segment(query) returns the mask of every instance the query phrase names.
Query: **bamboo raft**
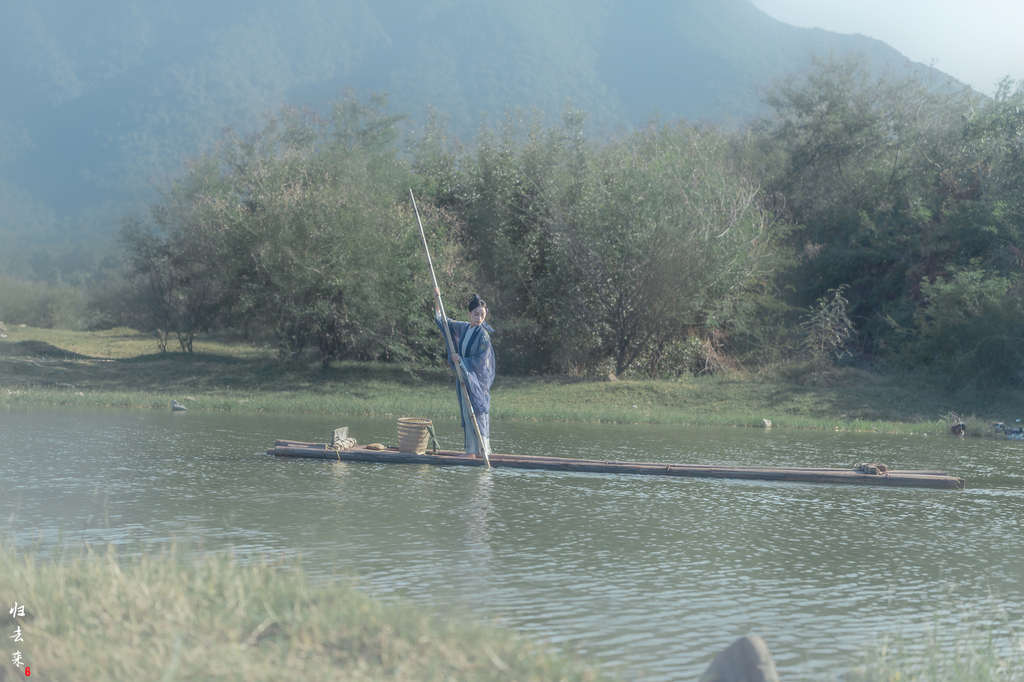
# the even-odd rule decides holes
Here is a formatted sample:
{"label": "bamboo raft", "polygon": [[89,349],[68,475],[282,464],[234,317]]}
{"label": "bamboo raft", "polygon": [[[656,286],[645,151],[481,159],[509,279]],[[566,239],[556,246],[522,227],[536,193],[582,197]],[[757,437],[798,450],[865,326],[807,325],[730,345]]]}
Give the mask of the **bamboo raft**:
{"label": "bamboo raft", "polygon": [[[490,465],[495,468],[539,469],[556,471],[758,480],[795,482],[948,489],[965,489],[965,481],[942,471],[895,471],[879,465],[863,465],[849,469],[821,468],[788,468],[673,464],[608,461],[539,456],[490,454]],[[464,453],[439,449],[436,454],[417,454],[402,452],[395,446],[376,451],[358,445],[334,449],[326,443],[312,443],[278,439],[267,454],[278,457],[311,458],[341,461],[398,464],[420,464],[450,466],[485,466],[485,460],[467,457]]]}

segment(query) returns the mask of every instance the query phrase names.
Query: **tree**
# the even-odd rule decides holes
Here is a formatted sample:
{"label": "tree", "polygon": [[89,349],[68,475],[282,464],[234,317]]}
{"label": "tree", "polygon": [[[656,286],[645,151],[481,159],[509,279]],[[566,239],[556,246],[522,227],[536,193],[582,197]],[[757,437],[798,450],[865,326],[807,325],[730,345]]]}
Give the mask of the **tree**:
{"label": "tree", "polygon": [[467,205],[466,234],[469,242],[467,252],[491,281],[495,301],[510,314],[505,321],[506,336],[516,349],[504,365],[519,371],[547,371],[563,369],[574,361],[574,350],[564,339],[576,337],[581,331],[565,314],[565,290],[573,287],[573,276],[546,225],[548,196],[559,192],[571,179],[574,145],[582,137],[583,115],[571,109],[564,112],[562,126],[544,127],[541,111],[525,116],[520,112],[509,112],[499,131],[482,133],[477,140],[477,148],[469,172],[471,202]]}
{"label": "tree", "polygon": [[127,286],[120,293],[128,295],[140,313],[139,320],[154,333],[161,353],[166,352],[168,336],[172,332],[177,334],[183,351],[191,351],[195,327],[187,324],[187,313],[181,304],[183,299],[178,286],[181,278],[172,265],[172,255],[168,243],[141,224],[137,217],[129,217],[122,223],[121,240],[129,256]]}
{"label": "tree", "polygon": [[165,190],[164,201],[150,209],[151,224],[136,216],[129,216],[122,223],[120,238],[128,256],[126,283],[128,295],[136,310],[137,319],[155,333],[160,351],[165,353],[169,334],[175,335],[183,352],[192,352],[195,334],[208,331],[219,323],[221,315],[230,308],[233,298],[223,276],[223,262],[227,256],[222,235],[207,228],[199,208],[219,179],[216,161],[209,157],[192,164],[186,179]]}
{"label": "tree", "polygon": [[761,129],[764,145],[774,163],[765,181],[767,189],[782,196],[793,221],[804,226],[795,245],[804,252],[796,304],[804,307],[827,292],[844,285],[849,287],[850,312],[863,334],[876,340],[889,328],[884,317],[891,313],[906,323],[920,299],[918,285],[922,278],[941,275],[946,262],[964,258],[964,251],[984,251],[987,238],[966,243],[952,238],[945,214],[943,179],[962,162],[960,127],[978,96],[930,80],[909,67],[901,73],[872,71],[862,57],[816,57],[811,72],[779,82],[764,98],[775,114]]}
{"label": "tree", "polygon": [[583,115],[570,109],[565,112],[562,126],[545,127],[542,112],[509,111],[498,130],[484,129],[476,140],[475,148],[469,151],[448,139],[436,116],[410,148],[426,201],[451,223],[460,253],[460,280],[454,290],[459,297],[472,290],[481,293],[488,302],[500,332],[502,351],[498,355],[499,368],[506,372],[543,372],[562,369],[570,362],[563,341],[570,325],[557,307],[563,303],[567,278],[575,277],[555,245],[545,222],[545,197],[566,182],[574,135],[582,135]]}
{"label": "tree", "polygon": [[[974,228],[973,239],[983,238],[984,255],[990,256],[994,267],[1004,273],[1021,270],[1019,251],[1024,247],[1024,80],[1014,83],[1010,80],[1003,80],[993,98],[974,107],[965,118],[960,139],[958,163],[948,169],[943,177],[943,196],[949,221],[962,230]],[[982,254],[972,253],[971,258]]]}
{"label": "tree", "polygon": [[971,384],[988,385],[1007,385],[1018,389],[1024,386],[1024,295],[1019,276],[1001,277],[988,274],[975,263],[973,267],[955,271],[950,278],[921,283],[927,304],[915,316],[915,333],[904,357],[911,363],[930,365],[945,374],[951,384],[958,386]]}
{"label": "tree", "polygon": [[774,257],[785,227],[759,205],[759,191],[737,174],[729,161],[725,137],[712,130],[696,129],[682,122],[667,127],[655,123],[599,150],[585,151],[586,163],[577,163],[577,177],[547,204],[550,231],[580,278],[571,298],[575,314],[583,315],[615,363],[617,374],[629,369],[646,350],[684,338],[688,330],[708,323],[725,325],[728,321],[717,316],[771,275],[779,261]]}
{"label": "tree", "polygon": [[348,97],[335,103],[329,119],[286,107],[259,132],[242,139],[228,132],[216,149],[191,163],[185,177],[167,191],[163,202],[152,209],[153,222],[164,238],[137,239],[129,250],[142,256],[150,246],[162,248],[179,281],[185,271],[191,284],[186,299],[191,303],[205,302],[197,282],[209,282],[218,302],[215,321],[224,326],[266,331],[275,337],[283,355],[294,357],[315,345],[325,366],[333,358],[395,359],[423,351],[426,328],[417,317],[429,288],[412,289],[419,256],[418,235],[406,201],[410,179],[409,166],[398,158],[395,143],[400,117],[387,113],[385,97],[374,97],[367,103]]}

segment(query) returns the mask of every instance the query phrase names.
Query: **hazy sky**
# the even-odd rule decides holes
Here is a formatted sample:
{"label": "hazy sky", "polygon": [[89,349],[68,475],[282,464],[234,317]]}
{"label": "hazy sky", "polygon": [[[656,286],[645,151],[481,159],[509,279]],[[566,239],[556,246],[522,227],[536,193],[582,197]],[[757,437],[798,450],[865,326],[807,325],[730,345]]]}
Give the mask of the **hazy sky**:
{"label": "hazy sky", "polygon": [[779,20],[801,27],[817,27],[841,33],[858,33],[881,40],[915,61],[930,64],[983,92],[991,94],[997,82],[1007,76],[1017,80],[1024,79],[1024,2],[1019,0],[866,0],[752,0],[754,5]]}

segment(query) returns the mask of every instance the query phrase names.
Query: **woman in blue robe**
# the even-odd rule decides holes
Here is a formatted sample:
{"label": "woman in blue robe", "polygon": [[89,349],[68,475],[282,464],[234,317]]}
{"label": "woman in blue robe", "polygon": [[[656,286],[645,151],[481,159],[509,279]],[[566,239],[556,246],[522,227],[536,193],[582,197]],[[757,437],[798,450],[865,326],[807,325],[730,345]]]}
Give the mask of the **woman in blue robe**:
{"label": "woman in blue robe", "polygon": [[[455,371],[455,363],[461,364],[466,381],[466,386],[483,443],[478,442],[469,411],[465,402],[457,371],[456,388],[465,440],[465,450],[466,454],[483,453],[490,454],[489,435],[489,423],[490,389],[495,375],[495,358],[488,332],[494,331],[485,321],[488,307],[475,293],[468,306],[470,322],[466,323],[446,318],[455,350],[449,349],[449,365]],[[440,291],[435,287],[435,323],[444,335],[439,303]]]}

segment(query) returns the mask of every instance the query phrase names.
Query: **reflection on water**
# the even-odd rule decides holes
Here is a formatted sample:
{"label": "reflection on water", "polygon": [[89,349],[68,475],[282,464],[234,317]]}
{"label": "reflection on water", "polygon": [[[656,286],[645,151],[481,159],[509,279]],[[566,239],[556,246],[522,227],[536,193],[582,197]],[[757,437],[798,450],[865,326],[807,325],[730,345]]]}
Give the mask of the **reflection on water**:
{"label": "reflection on water", "polygon": [[[818,679],[848,670],[870,639],[894,632],[913,637],[959,618],[956,604],[975,604],[983,616],[1000,607],[1019,628],[1024,602],[1024,480],[1020,465],[1024,443],[863,434],[637,426],[494,423],[493,444],[497,452],[682,463],[846,467],[858,461],[881,461],[900,469],[944,469],[968,479],[965,492],[528,471],[383,465],[269,458],[263,452],[277,438],[324,440],[337,426],[348,425],[361,442],[395,442],[395,420],[160,411],[21,409],[0,411],[0,509],[16,542],[51,547],[61,542],[164,543],[176,536],[201,540],[205,548],[300,555],[313,578],[354,572],[377,596],[402,595],[441,613],[460,613],[503,623],[653,680],[693,679],[720,649],[751,630],[765,637],[785,679]],[[461,444],[459,425],[438,423],[443,447]]]}

